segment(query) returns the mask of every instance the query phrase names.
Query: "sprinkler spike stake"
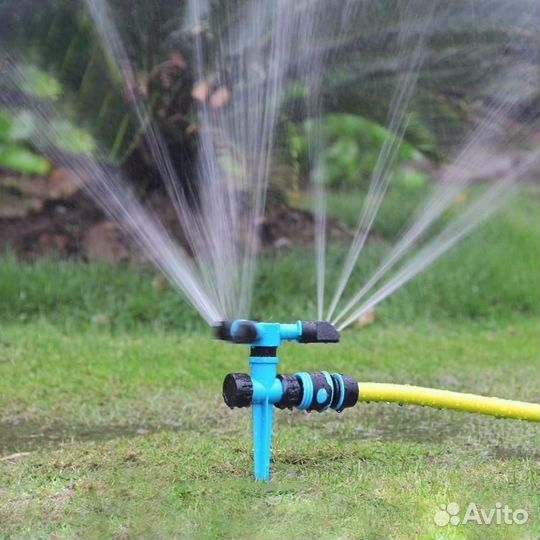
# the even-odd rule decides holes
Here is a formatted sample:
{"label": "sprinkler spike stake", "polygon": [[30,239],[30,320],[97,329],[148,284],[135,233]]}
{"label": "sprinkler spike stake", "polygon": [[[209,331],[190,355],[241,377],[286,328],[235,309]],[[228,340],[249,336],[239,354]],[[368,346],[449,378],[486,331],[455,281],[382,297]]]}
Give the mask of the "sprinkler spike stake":
{"label": "sprinkler spike stake", "polygon": [[226,404],[232,408],[253,406],[253,427],[254,479],[267,481],[270,477],[270,464],[273,424],[274,406],[282,409],[295,407],[302,410],[321,412],[330,408],[340,412],[345,408],[354,406],[358,399],[358,383],[353,379],[337,373],[319,372],[303,372],[292,375],[277,375],[278,358],[277,349],[283,341],[296,341],[302,343],[338,343],[340,338],[339,332],[329,323],[324,321],[299,321],[289,324],[236,320],[222,322],[216,329],[216,338],[232,342],[251,346],[249,360],[251,375],[239,373],[231,373],[226,376],[223,383],[223,396]]}

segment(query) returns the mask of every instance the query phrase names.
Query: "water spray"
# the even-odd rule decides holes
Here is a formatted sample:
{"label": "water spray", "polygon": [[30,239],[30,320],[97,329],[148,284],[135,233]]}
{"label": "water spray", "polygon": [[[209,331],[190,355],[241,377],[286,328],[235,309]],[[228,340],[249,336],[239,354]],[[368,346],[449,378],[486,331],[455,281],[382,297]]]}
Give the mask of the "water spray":
{"label": "water spray", "polygon": [[241,320],[221,322],[216,328],[216,337],[222,340],[250,346],[249,362],[252,373],[228,373],[223,381],[223,399],[230,408],[241,408],[252,407],[253,428],[254,475],[256,480],[269,481],[274,408],[323,412],[331,409],[340,412],[355,405],[358,401],[391,402],[457,410],[499,417],[540,422],[540,405],[536,404],[436,389],[397,384],[375,383],[359,383],[352,377],[326,371],[300,372],[291,375],[277,374],[278,361],[277,350],[283,341],[295,341],[299,343],[338,343],[341,335],[330,323],[323,321],[299,321],[289,324]]}

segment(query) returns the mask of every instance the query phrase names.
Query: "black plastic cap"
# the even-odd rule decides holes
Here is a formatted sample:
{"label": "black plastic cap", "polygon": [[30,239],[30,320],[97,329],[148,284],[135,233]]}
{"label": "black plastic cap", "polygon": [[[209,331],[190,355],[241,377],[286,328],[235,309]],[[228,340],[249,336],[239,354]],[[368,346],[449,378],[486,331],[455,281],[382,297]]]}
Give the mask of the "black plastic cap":
{"label": "black plastic cap", "polygon": [[248,374],[240,373],[228,373],[223,382],[223,397],[227,406],[231,408],[241,408],[251,406],[253,397],[253,386],[251,378]]}
{"label": "black plastic cap", "polygon": [[302,335],[298,342],[305,343],[336,343],[340,341],[340,334],[330,323],[323,321],[302,321]]}

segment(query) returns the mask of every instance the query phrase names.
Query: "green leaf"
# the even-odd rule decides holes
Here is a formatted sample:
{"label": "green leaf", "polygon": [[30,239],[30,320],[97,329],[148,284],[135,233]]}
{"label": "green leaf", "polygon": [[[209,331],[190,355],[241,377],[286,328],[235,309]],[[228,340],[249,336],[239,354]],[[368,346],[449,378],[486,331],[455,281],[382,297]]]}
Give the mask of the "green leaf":
{"label": "green leaf", "polygon": [[34,131],[34,116],[30,111],[24,110],[20,110],[14,115],[8,112],[0,111],[0,141],[11,142],[29,140]]}
{"label": "green leaf", "polygon": [[18,141],[29,140],[34,132],[34,127],[35,123],[33,114],[29,111],[25,110],[21,110],[14,115],[11,122],[10,137],[11,141]]}
{"label": "green leaf", "polygon": [[21,69],[21,89],[37,98],[42,98],[55,100],[61,95],[62,89],[60,83],[52,76],[45,72],[40,70],[34,66],[26,66]]}
{"label": "green leaf", "polygon": [[0,166],[2,166],[22,173],[44,175],[50,171],[50,164],[48,160],[28,149],[18,145],[0,146]]}
{"label": "green leaf", "polygon": [[412,190],[424,188],[428,182],[429,178],[428,178],[427,174],[421,171],[411,169],[403,172],[400,176],[400,181],[403,186],[407,188]]}
{"label": "green leaf", "polygon": [[52,122],[52,136],[55,144],[59,147],[69,152],[76,154],[92,154],[96,148],[96,144],[92,135],[82,129],[75,127],[69,121]]}

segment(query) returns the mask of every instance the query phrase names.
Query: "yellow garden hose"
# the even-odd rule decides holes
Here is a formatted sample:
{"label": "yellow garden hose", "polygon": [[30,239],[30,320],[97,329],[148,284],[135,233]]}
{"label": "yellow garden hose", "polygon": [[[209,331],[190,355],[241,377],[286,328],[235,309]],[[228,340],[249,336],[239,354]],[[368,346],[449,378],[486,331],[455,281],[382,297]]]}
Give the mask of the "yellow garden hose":
{"label": "yellow garden hose", "polygon": [[540,404],[509,400],[464,393],[408,385],[379,383],[359,383],[359,401],[392,402],[403,404],[410,404],[440,408],[452,409],[500,417],[540,422]]}

